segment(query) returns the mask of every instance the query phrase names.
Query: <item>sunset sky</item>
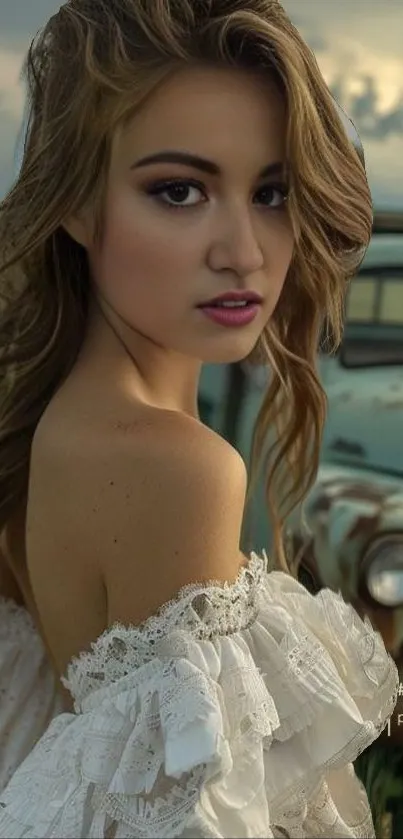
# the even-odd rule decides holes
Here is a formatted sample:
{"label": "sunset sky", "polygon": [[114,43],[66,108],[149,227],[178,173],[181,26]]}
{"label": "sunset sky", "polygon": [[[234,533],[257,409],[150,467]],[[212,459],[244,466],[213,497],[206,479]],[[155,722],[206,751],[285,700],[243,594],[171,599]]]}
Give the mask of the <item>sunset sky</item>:
{"label": "sunset sky", "polygon": [[[284,0],[284,6],[303,35],[314,50],[323,73],[335,96],[357,126],[365,149],[369,179],[376,207],[403,208],[403,52],[401,47],[403,27],[403,0],[296,0]],[[61,3],[56,0],[1,0],[0,12],[0,199],[11,184],[16,171],[15,150],[18,132],[21,125],[24,92],[19,83],[19,75],[23,58],[30,40],[48,17],[58,9]]]}

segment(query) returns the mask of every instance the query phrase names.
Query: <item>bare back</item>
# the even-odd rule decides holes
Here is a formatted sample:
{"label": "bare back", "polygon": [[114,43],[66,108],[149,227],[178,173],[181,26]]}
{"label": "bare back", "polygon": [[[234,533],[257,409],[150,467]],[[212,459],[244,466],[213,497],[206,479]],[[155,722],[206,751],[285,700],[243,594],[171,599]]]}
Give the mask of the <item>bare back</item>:
{"label": "bare back", "polygon": [[[174,595],[180,586],[199,578],[234,579],[245,559],[238,549],[246,487],[246,470],[238,454],[220,437],[191,418],[138,405],[124,406],[118,397],[105,411],[90,392],[73,379],[52,401],[39,424],[32,448],[26,526],[26,559],[35,605],[51,655],[59,674],[64,674],[69,660],[84,650],[113,622],[138,623]],[[178,475],[178,491],[159,496],[160,475],[172,472],[170,464],[181,463],[194,451],[194,470],[212,509],[212,519],[202,502],[190,535],[185,557],[179,548],[170,549],[171,536],[163,530],[173,525],[180,541],[192,514],[184,512],[184,519],[168,512],[169,501],[174,494],[180,510],[185,508],[192,489],[184,486],[181,502],[181,486],[187,481]],[[219,501],[213,499],[207,485],[210,481],[221,486],[218,498],[225,495],[224,509]],[[203,544],[201,561],[197,560],[199,542]],[[230,544],[227,552],[219,545],[222,540]],[[228,520],[228,527],[223,526],[223,517]],[[210,460],[203,454],[210,449]]]}

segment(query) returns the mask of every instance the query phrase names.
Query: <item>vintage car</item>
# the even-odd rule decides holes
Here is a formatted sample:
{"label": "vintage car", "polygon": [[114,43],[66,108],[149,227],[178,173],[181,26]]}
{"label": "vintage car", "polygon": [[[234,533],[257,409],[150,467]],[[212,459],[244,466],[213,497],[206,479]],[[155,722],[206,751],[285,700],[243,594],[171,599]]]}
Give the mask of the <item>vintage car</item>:
{"label": "vintage car", "polygon": [[[325,585],[337,590],[377,627],[403,675],[403,214],[384,214],[375,219],[373,239],[362,269],[352,283],[347,304],[345,334],[337,357],[321,359],[322,381],[327,392],[329,409],[317,481],[304,506],[305,525],[295,517],[291,522],[293,550],[298,576],[309,587],[315,589]],[[393,741],[403,743],[403,697],[399,697],[397,711],[386,733]]]}
{"label": "vintage car", "polygon": [[[389,650],[399,665],[403,665],[403,214],[380,214],[375,219],[372,241],[357,277],[352,282],[348,299],[344,340],[336,356],[319,356],[321,379],[328,396],[328,414],[317,480],[304,506],[304,518],[298,510],[289,520],[292,561],[298,578],[313,592],[326,585],[338,591],[379,629]],[[243,364],[205,368],[200,391],[200,408],[203,419],[233,443],[248,463],[252,430],[270,371]],[[244,549],[270,548],[271,537],[261,480],[246,517],[244,532]],[[401,716],[395,715],[386,736],[403,743],[403,707],[399,706]]]}

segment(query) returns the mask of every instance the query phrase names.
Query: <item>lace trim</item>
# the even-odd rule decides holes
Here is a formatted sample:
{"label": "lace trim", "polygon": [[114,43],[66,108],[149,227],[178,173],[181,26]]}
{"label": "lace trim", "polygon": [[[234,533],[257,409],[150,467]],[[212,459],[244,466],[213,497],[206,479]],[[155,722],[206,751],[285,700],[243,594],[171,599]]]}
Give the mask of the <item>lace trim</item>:
{"label": "lace trim", "polygon": [[[235,582],[231,583],[214,580],[206,583],[192,583],[181,588],[176,597],[162,606],[156,614],[137,626],[116,623],[106,630],[92,643],[90,651],[83,651],[69,662],[66,674],[61,680],[64,685],[75,696],[82,698],[94,688],[116,681],[135,669],[153,660],[157,646],[163,644],[164,638],[175,630],[186,630],[194,640],[210,640],[214,637],[233,634],[251,625],[259,614],[258,595],[262,580],[267,571],[268,557],[264,551],[262,557],[252,553],[248,564],[242,567]],[[181,647],[183,655],[183,639]]]}
{"label": "lace trim", "polygon": [[[362,752],[372,743],[377,739],[387,725],[387,722],[395,706],[397,698],[397,689],[382,705],[379,710],[379,722],[366,721],[362,724],[358,732],[337,752],[332,755],[328,760],[324,760],[319,767],[320,772],[325,774],[333,770],[337,770],[342,768],[347,764],[353,763]],[[308,783],[309,783],[309,772],[303,779],[295,782],[289,787],[279,794],[276,800],[276,807],[284,807],[290,796],[300,796],[305,794],[305,790]],[[368,836],[366,834],[357,833],[358,836]],[[317,770],[311,776],[313,779]]]}
{"label": "lace trim", "polygon": [[0,638],[4,641],[8,641],[19,644],[24,641],[29,637],[35,636],[40,637],[32,617],[26,608],[17,604],[14,600],[0,596]]}
{"label": "lace trim", "polygon": [[[244,619],[243,606],[255,603],[255,595],[268,564],[268,558],[264,550],[261,558],[253,552],[248,563],[241,568],[235,581],[231,583],[213,580],[203,583],[193,583],[183,586],[175,597],[163,605],[156,613],[137,626],[131,625],[125,627],[130,631],[135,630],[151,639],[159,640],[162,633],[161,623],[170,628],[186,625],[187,611],[190,606],[195,612],[197,628],[202,636],[208,638],[216,633],[217,625],[222,629],[223,617],[223,607],[226,607],[225,623],[228,634],[244,628]],[[114,627],[122,627],[118,622]]]}
{"label": "lace trim", "polygon": [[[342,627],[342,635],[336,639],[343,644],[344,648],[349,650],[350,666],[354,671],[354,663],[358,673],[363,670],[370,684],[379,690],[383,688],[385,683],[390,677],[390,668],[389,657],[385,652],[384,642],[381,635],[372,625],[368,615],[362,620],[351,604],[347,603],[340,592],[336,594],[326,589],[320,592],[317,596],[322,603],[330,634],[334,636],[336,626]],[[396,686],[395,703],[397,698],[398,677],[396,672]]]}
{"label": "lace trim", "polygon": [[205,782],[207,767],[203,765],[197,767],[183,777],[181,783],[175,782],[161,774],[151,794],[133,797],[126,795],[105,793],[97,787],[94,792],[91,803],[94,809],[101,816],[100,824],[104,828],[108,817],[113,826],[123,824],[133,831],[133,836],[139,836],[151,839],[163,834],[174,836],[180,835],[197,807],[200,798],[201,790]]}
{"label": "lace trim", "polygon": [[[321,780],[318,787],[306,803],[305,810],[304,827],[308,832],[302,835],[322,836],[339,836],[346,828],[346,824],[343,819],[343,812],[339,812],[330,793],[326,780]],[[353,832],[355,839],[375,839],[374,826],[371,812],[369,807],[364,807],[362,817],[358,822],[348,823],[349,830]],[[358,780],[353,770],[352,780],[356,784]],[[289,827],[298,827],[298,821]],[[297,834],[293,832],[289,836],[296,836]],[[352,771],[354,765],[350,764]],[[294,814],[298,817],[298,811]]]}

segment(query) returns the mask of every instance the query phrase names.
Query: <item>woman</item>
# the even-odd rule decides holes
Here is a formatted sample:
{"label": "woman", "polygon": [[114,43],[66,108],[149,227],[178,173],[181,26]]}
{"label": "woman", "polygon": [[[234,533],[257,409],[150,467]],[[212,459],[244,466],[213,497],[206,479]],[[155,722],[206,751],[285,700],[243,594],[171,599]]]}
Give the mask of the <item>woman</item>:
{"label": "woman", "polygon": [[[1,362],[10,383],[2,398],[0,520],[6,531],[22,516],[20,560],[9,559],[27,603],[33,602],[49,656],[71,699],[69,708],[56,716],[1,795],[0,837],[368,836],[374,833],[367,799],[350,763],[384,728],[395,704],[397,674],[379,636],[330,590],[312,598],[288,573],[283,545],[283,517],[302,499],[315,477],[326,403],[315,369],[317,340],[325,317],[337,343],[346,286],[363,255],[371,234],[371,201],[363,168],[347,136],[315,60],[277,1],[263,0],[69,0],[50,21],[31,48],[27,64],[31,108],[21,172],[1,211],[3,313]],[[198,379],[202,362],[234,362],[263,352],[273,374],[255,431],[254,464],[265,449],[267,434],[277,425],[277,442],[267,461],[267,497],[274,530],[277,569],[267,573],[267,558],[241,554],[240,535],[247,483],[245,464],[228,444],[198,421]]]}

